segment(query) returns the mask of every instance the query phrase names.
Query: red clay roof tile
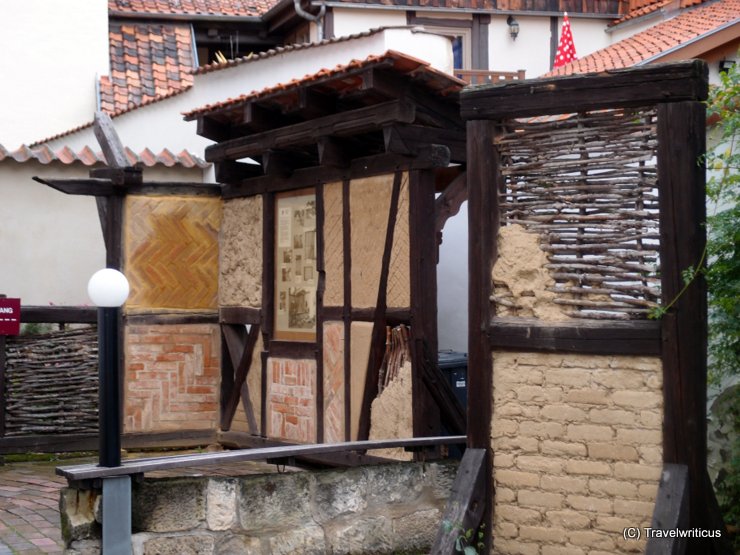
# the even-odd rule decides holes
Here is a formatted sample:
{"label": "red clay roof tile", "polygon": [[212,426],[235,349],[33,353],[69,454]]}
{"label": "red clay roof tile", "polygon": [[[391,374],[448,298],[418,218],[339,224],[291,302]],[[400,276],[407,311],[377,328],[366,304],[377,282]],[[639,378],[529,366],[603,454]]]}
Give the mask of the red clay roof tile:
{"label": "red clay roof tile", "polygon": [[108,0],[109,12],[134,13],[167,14],[202,15],[239,16],[249,16],[260,17],[276,4],[279,0]]}
{"label": "red clay roof tile", "polygon": [[700,38],[713,32],[724,26],[735,23],[740,23],[740,0],[718,0],[712,3],[708,3],[686,10],[673,18],[662,22],[630,37],[554,70],[544,76],[553,76],[606,71],[606,70],[623,68],[638,64],[664,53],[687,42]]}

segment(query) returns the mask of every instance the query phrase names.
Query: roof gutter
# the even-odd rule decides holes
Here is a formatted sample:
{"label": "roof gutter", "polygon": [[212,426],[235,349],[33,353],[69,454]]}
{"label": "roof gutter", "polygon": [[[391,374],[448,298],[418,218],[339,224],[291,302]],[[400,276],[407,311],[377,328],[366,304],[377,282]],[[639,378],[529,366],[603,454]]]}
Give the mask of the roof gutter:
{"label": "roof gutter", "polygon": [[677,45],[653,56],[645,59],[635,64],[635,66],[639,66],[646,65],[674,53],[686,48],[695,43],[722,32],[736,25],[740,24],[740,17],[739,17],[713,30],[698,36],[690,40]]}
{"label": "roof gutter", "polygon": [[[478,9],[472,8],[450,7],[415,6],[409,5],[384,5],[372,3],[348,2],[337,0],[320,1],[312,0],[311,5],[317,8],[322,4],[332,8],[363,9],[398,11],[406,11],[452,13],[487,14],[494,16],[517,15],[528,16],[553,16],[557,15],[562,16],[562,11],[506,10]],[[615,19],[621,16],[618,14],[607,13],[601,14],[569,12],[568,13],[571,19]]]}
{"label": "roof gutter", "polygon": [[146,20],[158,19],[168,20],[194,22],[192,21],[217,22],[237,22],[263,24],[263,16],[243,16],[210,14],[185,14],[163,13],[137,13],[111,10],[108,17],[115,18]]}

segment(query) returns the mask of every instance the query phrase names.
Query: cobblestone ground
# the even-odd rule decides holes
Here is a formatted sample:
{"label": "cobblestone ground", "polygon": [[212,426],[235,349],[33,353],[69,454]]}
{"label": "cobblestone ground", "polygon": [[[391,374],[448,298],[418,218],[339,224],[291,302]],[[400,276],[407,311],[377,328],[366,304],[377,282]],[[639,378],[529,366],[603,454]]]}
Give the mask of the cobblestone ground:
{"label": "cobblestone ground", "polygon": [[62,553],[63,549],[58,508],[59,489],[67,484],[65,479],[55,476],[54,469],[59,463],[34,463],[25,462],[0,465],[0,555],[25,554]]}

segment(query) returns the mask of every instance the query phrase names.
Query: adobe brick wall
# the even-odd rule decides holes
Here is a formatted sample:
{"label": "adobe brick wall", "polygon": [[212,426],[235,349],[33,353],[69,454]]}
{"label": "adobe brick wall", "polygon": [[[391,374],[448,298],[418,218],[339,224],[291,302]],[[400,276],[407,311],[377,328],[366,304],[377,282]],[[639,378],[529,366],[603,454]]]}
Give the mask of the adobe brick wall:
{"label": "adobe brick wall", "polygon": [[627,526],[649,526],[662,467],[662,367],[660,358],[497,352],[494,356],[494,403],[492,427],[495,497],[494,552],[498,554],[545,555],[598,555],[644,552],[645,542],[623,540],[622,531]]}
{"label": "adobe brick wall", "polygon": [[218,423],[220,371],[220,333],[218,325],[197,324],[193,325],[141,325],[127,326],[125,332],[126,353],[124,403],[124,432],[150,432],[189,429],[216,429]]}

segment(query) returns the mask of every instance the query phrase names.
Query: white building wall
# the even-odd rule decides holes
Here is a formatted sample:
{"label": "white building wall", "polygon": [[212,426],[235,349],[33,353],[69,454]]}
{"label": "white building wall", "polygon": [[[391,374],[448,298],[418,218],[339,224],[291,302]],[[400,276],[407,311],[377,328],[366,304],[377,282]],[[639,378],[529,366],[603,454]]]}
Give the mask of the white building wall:
{"label": "white building wall", "polygon": [[109,73],[107,0],[1,0],[0,5],[0,76],[0,144],[12,149],[75,126],[88,119],[96,107],[96,76]]}
{"label": "white building wall", "polygon": [[[87,178],[90,168],[80,163],[69,165],[54,163],[44,165],[35,161],[20,163],[7,159],[0,163],[0,288],[0,292],[10,297],[20,297],[24,305],[61,305],[74,306],[91,304],[86,292],[87,282],[92,274],[105,266],[105,249],[94,197],[65,194],[32,180],[33,176],[52,178]],[[201,169],[156,167],[144,169],[145,179],[158,181],[200,181]]]}
{"label": "white building wall", "polygon": [[334,33],[335,37],[339,37],[362,32],[372,29],[383,27],[404,26],[407,24],[406,15],[405,11],[401,10],[381,9],[376,10],[364,9],[351,9],[333,8],[334,28]]}
{"label": "white building wall", "polygon": [[[196,122],[184,122],[182,112],[256,91],[355,60],[362,60],[371,55],[378,55],[392,49],[430,62],[433,66],[443,70],[451,68],[451,50],[449,40],[440,36],[403,29],[389,29],[382,32],[350,41],[327,44],[294,51],[220,70],[195,76],[194,85],[190,90],[172,97],[137,109],[112,119],[124,145],[136,151],[148,148],[156,153],[165,148],[175,153],[185,149],[202,156],[205,147],[213,142],[196,135]],[[91,127],[50,142],[52,149],[70,146],[74,151],[88,145],[95,147],[97,143]],[[92,111],[85,120],[92,120]]]}

